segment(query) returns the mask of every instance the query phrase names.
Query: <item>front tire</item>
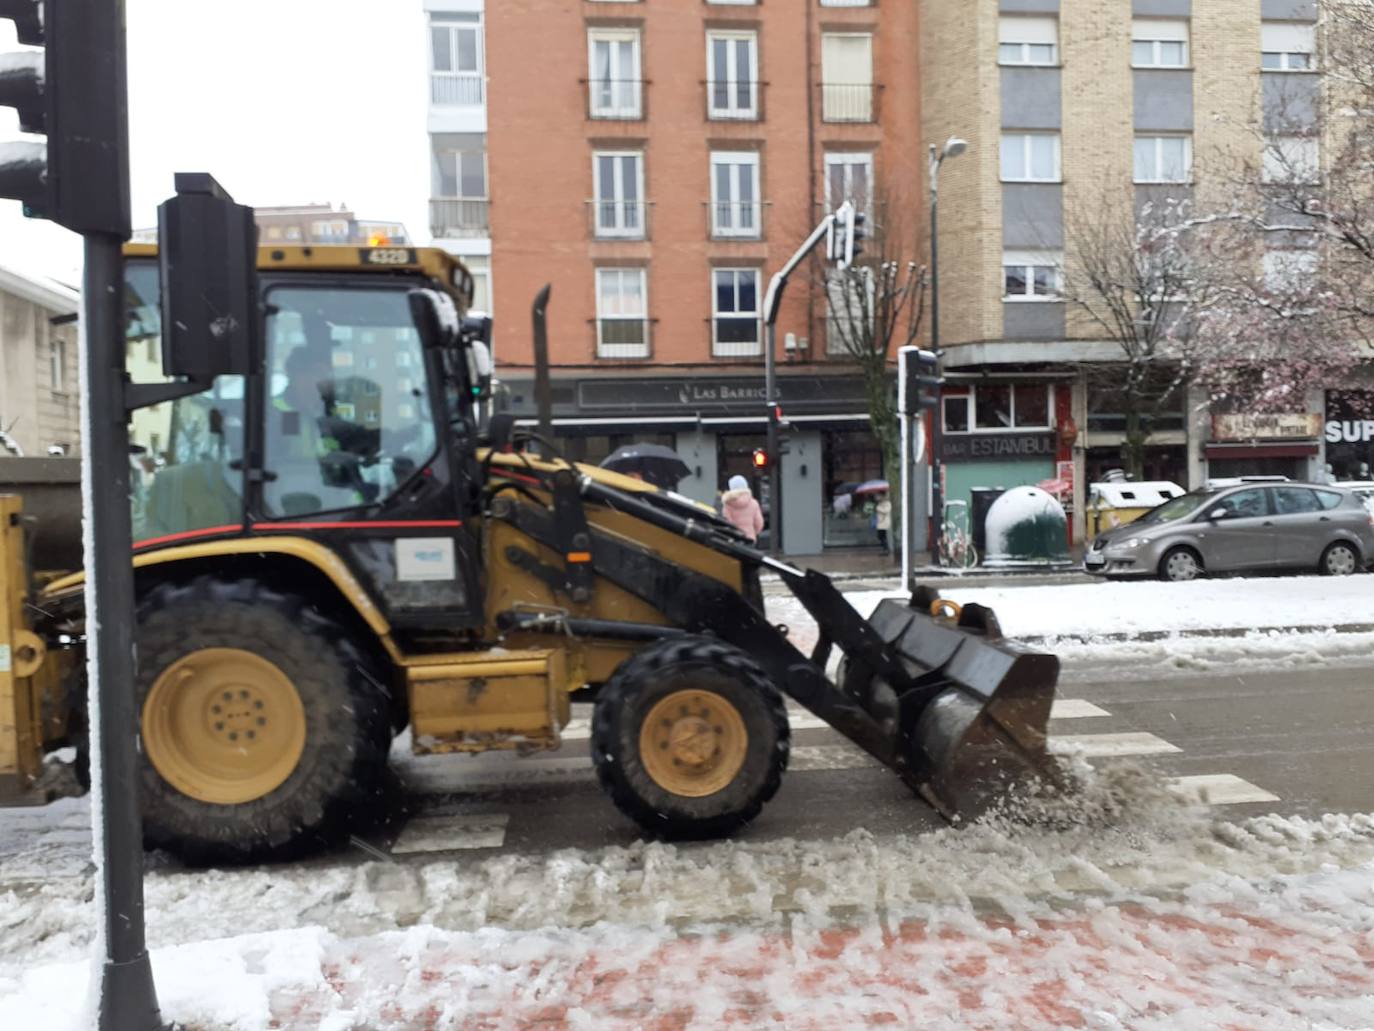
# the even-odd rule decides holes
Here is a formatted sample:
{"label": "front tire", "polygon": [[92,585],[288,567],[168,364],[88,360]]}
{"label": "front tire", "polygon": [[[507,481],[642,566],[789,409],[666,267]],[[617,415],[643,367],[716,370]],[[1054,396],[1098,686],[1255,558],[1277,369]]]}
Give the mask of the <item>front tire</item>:
{"label": "front tire", "polygon": [[1172,582],[1189,582],[1202,576],[1203,567],[1197,555],[1192,549],[1184,547],[1176,547],[1167,552],[1161,560],[1159,567],[1159,576],[1161,580]]}
{"label": "front tire", "polygon": [[228,581],[202,577],[189,584],[165,584],[155,589],[140,606],[137,688],[141,717],[141,790],[146,844],[171,851],[192,862],[244,862],[298,855],[338,841],[365,805],[374,806],[381,795],[391,731],[387,697],[342,628],[303,601],[252,579]]}
{"label": "front tire", "polygon": [[1337,542],[1330,545],[1323,554],[1319,566],[1319,570],[1323,576],[1345,576],[1354,574],[1359,568],[1359,557],[1354,547],[1347,543]]}
{"label": "front tire", "polygon": [[602,690],[596,704],[592,730],[592,750],[599,781],[616,806],[648,832],[661,838],[690,839],[726,836],[751,821],[778,789],[789,756],[790,734],[783,700],[765,673],[741,650],[707,639],[685,637],[648,646],[624,663]]}

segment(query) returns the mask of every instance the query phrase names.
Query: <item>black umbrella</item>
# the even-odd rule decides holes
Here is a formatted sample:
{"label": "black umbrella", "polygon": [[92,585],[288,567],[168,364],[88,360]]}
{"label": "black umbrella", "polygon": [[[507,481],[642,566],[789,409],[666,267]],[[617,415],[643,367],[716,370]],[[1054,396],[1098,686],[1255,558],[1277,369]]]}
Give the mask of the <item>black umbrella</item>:
{"label": "black umbrella", "polygon": [[679,481],[690,474],[690,468],[676,452],[666,446],[654,444],[632,444],[621,447],[600,463],[600,467],[624,474],[638,474],[647,482],[664,489],[675,489]]}

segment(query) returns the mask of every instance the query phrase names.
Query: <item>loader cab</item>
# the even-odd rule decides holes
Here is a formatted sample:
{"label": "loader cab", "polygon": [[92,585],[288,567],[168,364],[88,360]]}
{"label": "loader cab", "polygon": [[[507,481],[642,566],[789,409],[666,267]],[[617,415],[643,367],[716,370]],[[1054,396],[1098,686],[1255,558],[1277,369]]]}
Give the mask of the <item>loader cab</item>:
{"label": "loader cab", "polygon": [[[339,556],[369,592],[393,628],[445,626],[456,633],[483,623],[473,522],[478,510],[475,452],[487,368],[480,362],[475,329],[444,342],[420,323],[410,294],[420,288],[445,298],[460,317],[470,294],[466,270],[440,253],[387,248],[380,263],[369,261],[370,249],[319,247],[259,251],[259,288],[263,349],[259,371],[246,376],[218,376],[201,392],[135,411],[131,419],[131,499],[135,547],[138,552],[239,538],[304,537]],[[130,248],[127,257],[127,368],[134,382],[161,381],[160,287],[154,248]]]}

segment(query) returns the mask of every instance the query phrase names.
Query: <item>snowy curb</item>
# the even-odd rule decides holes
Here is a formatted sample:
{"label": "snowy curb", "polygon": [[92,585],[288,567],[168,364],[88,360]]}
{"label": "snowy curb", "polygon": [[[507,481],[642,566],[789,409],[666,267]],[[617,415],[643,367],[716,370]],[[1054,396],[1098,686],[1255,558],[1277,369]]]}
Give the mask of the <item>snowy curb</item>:
{"label": "snowy curb", "polygon": [[1096,644],[1126,642],[1140,642],[1144,643],[1193,638],[1226,638],[1237,639],[1283,635],[1317,635],[1374,633],[1374,623],[1348,623],[1339,624],[1270,626],[1266,627],[1191,628],[1151,631],[1112,632],[1081,634],[1066,633],[1017,636],[1017,641],[1030,645],[1041,645],[1061,643]]}

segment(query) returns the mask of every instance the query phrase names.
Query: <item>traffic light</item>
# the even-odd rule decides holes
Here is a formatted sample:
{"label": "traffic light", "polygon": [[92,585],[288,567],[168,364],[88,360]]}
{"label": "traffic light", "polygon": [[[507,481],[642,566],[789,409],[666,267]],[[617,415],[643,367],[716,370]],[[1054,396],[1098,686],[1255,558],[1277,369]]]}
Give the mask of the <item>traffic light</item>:
{"label": "traffic light", "polygon": [[45,49],[0,55],[0,105],[17,109],[22,132],[47,135],[46,142],[20,141],[0,143],[0,196],[21,201],[26,215],[51,220],[75,232],[106,234],[126,239],[130,231],[124,0],[0,0],[0,16],[14,21],[19,43]]}
{"label": "traffic light", "polygon": [[770,465],[770,458],[766,449],[762,448],[756,448],[752,454],[752,459],[753,465],[756,470],[761,472],[767,470]]}
{"label": "traffic light", "polygon": [[941,390],[944,380],[939,374],[939,358],[935,352],[912,346],[899,348],[898,405],[899,414],[913,415],[924,409],[933,409],[939,407]]}
{"label": "traffic light", "polygon": [[852,265],[856,257],[862,255],[864,248],[866,216],[856,210],[852,202],[845,202],[835,213],[827,228],[826,237],[827,258],[836,263],[841,270],[846,269]]}

